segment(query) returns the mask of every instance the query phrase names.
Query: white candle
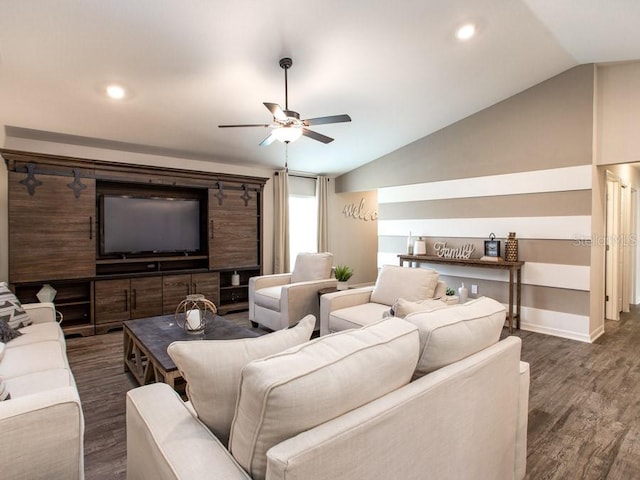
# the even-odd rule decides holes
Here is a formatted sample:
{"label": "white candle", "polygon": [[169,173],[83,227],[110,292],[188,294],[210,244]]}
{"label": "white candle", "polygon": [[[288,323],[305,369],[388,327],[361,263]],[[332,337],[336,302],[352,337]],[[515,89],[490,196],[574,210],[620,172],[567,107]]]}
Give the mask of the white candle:
{"label": "white candle", "polygon": [[186,312],[186,321],[190,330],[197,330],[200,328],[201,322],[200,314],[200,310],[196,309],[191,309]]}

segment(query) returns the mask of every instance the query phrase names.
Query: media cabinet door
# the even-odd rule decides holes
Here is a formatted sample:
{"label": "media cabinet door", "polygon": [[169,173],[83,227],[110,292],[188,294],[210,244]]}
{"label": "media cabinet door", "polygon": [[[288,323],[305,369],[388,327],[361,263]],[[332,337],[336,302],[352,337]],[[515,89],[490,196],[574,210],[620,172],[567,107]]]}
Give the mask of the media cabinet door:
{"label": "media cabinet door", "polygon": [[163,310],[163,315],[174,314],[178,306],[186,297],[188,295],[192,293],[191,282],[191,274],[183,274],[181,275],[164,275],[163,278],[162,298]]}
{"label": "media cabinet door", "polygon": [[131,294],[131,319],[143,318],[148,317],[162,315],[162,276],[152,277],[132,278],[130,290]]}
{"label": "media cabinet door", "polygon": [[80,183],[86,187],[78,191],[78,196],[69,185],[73,182],[73,176],[62,176],[35,174],[32,180],[36,182],[30,194],[25,181],[27,174],[20,172],[9,172],[9,275],[11,283],[30,282],[38,282],[46,280],[89,278],[95,276],[96,234],[95,213],[95,179],[80,177]]}
{"label": "media cabinet door", "polygon": [[232,190],[225,191],[221,205],[217,196],[220,192],[216,189],[209,189],[209,268],[214,269],[249,267],[259,265],[259,198],[260,192],[252,191],[248,192],[249,197],[245,205],[244,191]]}
{"label": "media cabinet door", "polygon": [[130,318],[131,303],[130,284],[130,279],[116,279],[114,280],[96,280],[94,284],[95,293],[94,298],[94,318],[97,325],[109,323],[120,323]]}
{"label": "media cabinet door", "polygon": [[203,294],[205,298],[213,302],[218,308],[219,304],[219,272],[210,272],[208,273],[202,273],[192,274],[192,293]]}

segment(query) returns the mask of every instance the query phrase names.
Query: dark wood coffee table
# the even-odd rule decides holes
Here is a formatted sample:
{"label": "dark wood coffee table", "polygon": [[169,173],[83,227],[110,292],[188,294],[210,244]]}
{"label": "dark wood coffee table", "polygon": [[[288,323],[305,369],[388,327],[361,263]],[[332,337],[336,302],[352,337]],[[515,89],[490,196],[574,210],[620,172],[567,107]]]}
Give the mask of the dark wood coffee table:
{"label": "dark wood coffee table", "polygon": [[172,342],[185,340],[192,341],[237,339],[262,336],[268,332],[262,330],[246,328],[232,321],[217,315],[212,320],[208,320],[205,330],[202,334],[189,334],[176,324],[174,314],[125,321],[123,323],[124,355],[124,366],[135,378],[140,385],[156,382],[164,382],[175,388],[177,379],[181,378],[176,366],[167,353],[167,348]]}

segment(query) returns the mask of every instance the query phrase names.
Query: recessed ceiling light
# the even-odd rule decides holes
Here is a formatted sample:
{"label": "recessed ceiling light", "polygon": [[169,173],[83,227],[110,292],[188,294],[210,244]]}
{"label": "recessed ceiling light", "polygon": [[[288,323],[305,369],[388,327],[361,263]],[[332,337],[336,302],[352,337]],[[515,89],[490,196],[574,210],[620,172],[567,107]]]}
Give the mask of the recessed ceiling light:
{"label": "recessed ceiling light", "polygon": [[466,23],[458,28],[456,31],[456,37],[461,41],[465,41],[470,39],[474,36],[476,32],[476,26],[472,23]]}
{"label": "recessed ceiling light", "polygon": [[113,99],[119,100],[125,98],[126,96],[126,90],[122,86],[115,84],[111,84],[106,87],[106,92],[107,96]]}

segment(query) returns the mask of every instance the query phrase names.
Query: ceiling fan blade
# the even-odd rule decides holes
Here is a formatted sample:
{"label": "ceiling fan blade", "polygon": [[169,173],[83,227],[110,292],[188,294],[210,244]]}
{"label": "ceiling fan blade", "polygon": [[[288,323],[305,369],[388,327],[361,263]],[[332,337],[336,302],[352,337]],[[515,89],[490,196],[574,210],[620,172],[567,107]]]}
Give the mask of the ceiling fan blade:
{"label": "ceiling fan blade", "polygon": [[265,128],[270,126],[270,124],[235,124],[233,125],[218,125],[219,128],[226,128],[245,127],[265,127]]}
{"label": "ceiling fan blade", "polygon": [[263,103],[276,119],[282,121],[287,121],[288,117],[287,116],[278,104],[277,104],[265,102]]}
{"label": "ceiling fan blade", "polygon": [[260,146],[267,146],[274,142],[276,139],[276,137],[275,136],[271,134],[262,141],[259,145]]}
{"label": "ceiling fan blade", "polygon": [[321,117],[314,118],[308,119],[303,120],[303,124],[306,126],[335,123],[347,122],[351,122],[351,117],[345,113],[341,115],[337,115]]}
{"label": "ceiling fan blade", "polygon": [[321,134],[310,130],[305,128],[302,128],[302,135],[306,136],[310,138],[321,142],[327,144],[333,141],[334,141],[334,139],[330,137]]}

